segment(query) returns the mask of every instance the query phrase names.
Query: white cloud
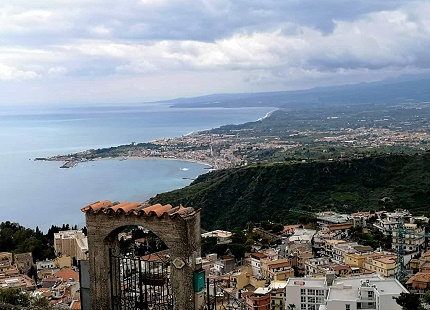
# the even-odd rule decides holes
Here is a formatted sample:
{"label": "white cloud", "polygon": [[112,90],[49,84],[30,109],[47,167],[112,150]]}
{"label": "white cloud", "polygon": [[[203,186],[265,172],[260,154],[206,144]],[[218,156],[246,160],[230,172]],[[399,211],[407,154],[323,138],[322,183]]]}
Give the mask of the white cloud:
{"label": "white cloud", "polygon": [[47,73],[48,73],[48,76],[57,77],[63,76],[67,74],[68,73],[68,69],[62,66],[57,66],[49,69]]}
{"label": "white cloud", "polygon": [[5,65],[5,64],[0,63],[0,81],[3,80],[24,80],[33,79],[38,77],[38,74],[32,71],[19,70],[19,69]]}
{"label": "white cloud", "polygon": [[[56,0],[41,2],[14,0],[13,5],[0,5],[0,80],[21,80],[38,78],[38,89],[43,89],[45,77],[48,88],[54,76],[59,80],[67,78],[67,86],[86,78],[98,88],[107,77],[112,85],[116,78],[120,84],[140,82],[157,81],[162,89],[176,78],[190,78],[194,75],[204,81],[217,80],[216,87],[199,85],[200,89],[223,91],[223,87],[229,91],[258,91],[300,88],[331,83],[367,81],[405,73],[427,71],[430,67],[430,19],[430,3],[426,1],[391,0],[387,1],[358,0],[346,5],[343,1],[329,0],[322,2],[311,0],[293,1],[261,0],[180,0],[174,1],[158,0],[80,0],[74,1]],[[192,93],[195,87],[189,83],[179,83],[184,89],[175,88],[175,92],[182,95],[187,89]],[[155,93],[152,86],[145,94]]]}

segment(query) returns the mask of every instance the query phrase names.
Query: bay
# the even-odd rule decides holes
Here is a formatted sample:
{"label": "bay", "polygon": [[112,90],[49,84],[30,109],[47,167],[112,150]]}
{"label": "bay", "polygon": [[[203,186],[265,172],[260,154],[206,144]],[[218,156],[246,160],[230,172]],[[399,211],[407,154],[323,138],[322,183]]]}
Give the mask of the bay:
{"label": "bay", "polygon": [[216,108],[190,109],[172,108],[164,104],[144,104],[140,105],[108,106],[65,106],[5,107],[0,112],[0,221],[17,222],[26,227],[33,228],[37,226],[46,231],[52,224],[59,225],[66,223],[73,225],[84,226],[85,219],[79,208],[95,201],[107,199],[114,201],[144,201],[158,193],[183,187],[189,184],[190,180],[207,171],[206,166],[196,163],[171,160],[104,160],[79,164],[71,169],[60,169],[61,163],[57,162],[33,161],[37,157],[45,157],[61,154],[66,154],[93,148],[109,147],[134,142],[145,142],[160,138],[176,137],[194,131],[213,128],[228,124],[237,124],[257,120],[273,109],[269,108]]}

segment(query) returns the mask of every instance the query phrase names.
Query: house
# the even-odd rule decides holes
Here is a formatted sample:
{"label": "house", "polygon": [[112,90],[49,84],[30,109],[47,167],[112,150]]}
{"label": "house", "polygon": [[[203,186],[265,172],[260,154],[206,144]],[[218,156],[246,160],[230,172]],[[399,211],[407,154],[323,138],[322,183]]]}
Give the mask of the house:
{"label": "house", "polygon": [[250,258],[250,262],[252,270],[252,274],[257,278],[262,278],[262,274],[261,259],[267,258],[267,255],[264,254],[260,252],[254,252],[256,253],[251,253]]}
{"label": "house", "polygon": [[271,289],[268,287],[260,287],[255,290],[255,291],[242,294],[245,298],[246,305],[251,309],[266,310],[270,310],[271,308]]}
{"label": "house", "polygon": [[251,266],[242,266],[239,270],[232,272],[229,276],[230,282],[232,287],[241,290],[247,287],[252,286],[253,288],[265,286],[266,282],[266,280],[262,278],[258,278],[254,276],[253,277]]}
{"label": "house", "polygon": [[291,265],[289,259],[281,259],[275,260],[265,259],[261,259],[262,273],[262,277],[271,281],[282,281],[294,276],[294,270]]}
{"label": "house", "polygon": [[232,242],[231,237],[232,237],[232,233],[228,231],[220,230],[215,230],[213,231],[201,234],[202,239],[203,238],[212,237],[217,238],[217,244],[227,244]]}
{"label": "house", "polygon": [[427,291],[430,289],[430,273],[420,272],[418,272],[410,278],[408,280],[406,283],[409,286],[414,290]]}

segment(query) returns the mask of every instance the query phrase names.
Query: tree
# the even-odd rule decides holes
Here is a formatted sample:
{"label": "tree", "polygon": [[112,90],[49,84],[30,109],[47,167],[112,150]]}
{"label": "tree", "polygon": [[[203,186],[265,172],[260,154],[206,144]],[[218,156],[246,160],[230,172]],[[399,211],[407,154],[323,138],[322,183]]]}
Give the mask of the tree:
{"label": "tree", "polygon": [[25,293],[19,289],[15,288],[5,288],[0,290],[0,303],[4,303],[14,305],[25,306],[25,307],[30,305],[30,300],[29,295]]}
{"label": "tree", "polygon": [[406,293],[402,292],[398,297],[393,297],[394,300],[395,298],[396,303],[401,306],[403,310],[421,310],[424,308],[421,306],[421,302],[418,294],[412,293]]}
{"label": "tree", "polygon": [[428,304],[430,304],[430,291],[428,291],[423,295],[423,299],[425,303],[426,302]]}

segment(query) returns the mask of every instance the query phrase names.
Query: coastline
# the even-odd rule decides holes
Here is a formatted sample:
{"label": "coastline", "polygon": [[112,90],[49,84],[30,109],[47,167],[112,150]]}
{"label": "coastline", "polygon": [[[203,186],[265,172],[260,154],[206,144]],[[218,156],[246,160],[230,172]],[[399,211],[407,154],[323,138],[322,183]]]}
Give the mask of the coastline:
{"label": "coastline", "polygon": [[[212,170],[216,170],[211,164],[202,161],[184,158],[161,157],[153,156],[122,156],[120,157],[105,157],[93,158],[89,160],[75,160],[63,161],[63,165],[59,169],[69,169],[75,167],[81,163],[85,163],[93,161],[112,160],[122,161],[125,160],[164,160],[184,162],[189,162],[199,164],[207,167],[202,169]],[[61,160],[56,160],[44,158],[35,158],[34,160],[60,161]]]}

